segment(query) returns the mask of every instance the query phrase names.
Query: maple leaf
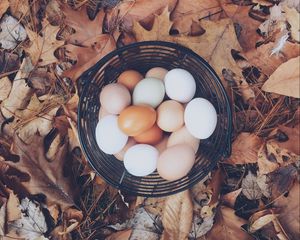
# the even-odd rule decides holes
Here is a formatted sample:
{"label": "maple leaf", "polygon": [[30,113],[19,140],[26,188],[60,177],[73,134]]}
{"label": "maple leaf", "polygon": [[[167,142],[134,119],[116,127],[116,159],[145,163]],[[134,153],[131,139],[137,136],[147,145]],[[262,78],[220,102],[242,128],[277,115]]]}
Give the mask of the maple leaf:
{"label": "maple leaf", "polygon": [[59,60],[54,56],[54,52],[60,47],[64,45],[64,41],[57,40],[57,33],[59,32],[60,28],[59,26],[53,26],[47,21],[49,20],[44,19],[42,23],[43,28],[41,32],[42,36],[36,32],[33,31],[26,27],[26,31],[31,42],[32,42],[30,47],[24,49],[30,55],[32,62],[33,65],[45,66],[46,65],[57,62]]}
{"label": "maple leaf", "polygon": [[65,23],[71,27],[75,30],[75,33],[71,34],[71,35],[68,40],[68,42],[72,44],[85,46],[89,46],[90,41],[87,40],[94,38],[99,35],[103,34],[102,28],[105,15],[105,13],[102,9],[97,15],[94,20],[90,20],[87,13],[87,9],[86,6],[82,7],[79,11],[74,10],[66,4],[64,4],[61,8],[66,18],[65,19]]}
{"label": "maple leaf", "polygon": [[[205,30],[205,34],[198,36],[188,36],[180,35],[170,36],[169,33],[172,23],[169,19],[170,13],[166,7],[164,11],[161,15],[155,17],[154,23],[152,29],[149,31],[142,27],[139,23],[135,22],[133,28],[137,41],[158,40],[174,42],[186,46],[191,49],[202,57],[216,70],[217,73],[221,78],[223,69],[230,69],[237,74],[242,77],[241,69],[239,69],[231,55],[231,49],[241,50],[241,48],[236,37],[234,27],[232,21],[229,19],[223,19],[215,22],[206,20],[202,20],[200,23]],[[224,80],[223,83],[226,87],[226,83]]]}
{"label": "maple leaf", "polygon": [[9,165],[29,174],[30,176],[30,180],[22,183],[30,192],[32,194],[45,194],[47,198],[47,203],[59,203],[63,210],[73,205],[74,205],[73,198],[75,193],[75,189],[70,178],[64,177],[63,169],[67,148],[67,144],[65,144],[58,146],[57,153],[55,159],[51,161],[46,159],[43,146],[43,138],[37,134],[32,138],[31,144],[27,145],[16,135],[14,137],[14,141],[12,147],[14,153],[20,155],[20,161],[15,163],[9,162]]}
{"label": "maple leaf", "polygon": [[295,58],[293,58],[279,66],[264,84],[261,89],[267,92],[271,92],[287,96],[295,97],[296,98],[300,98],[300,80],[299,82],[300,74],[300,68],[299,64],[300,60],[299,56]]}

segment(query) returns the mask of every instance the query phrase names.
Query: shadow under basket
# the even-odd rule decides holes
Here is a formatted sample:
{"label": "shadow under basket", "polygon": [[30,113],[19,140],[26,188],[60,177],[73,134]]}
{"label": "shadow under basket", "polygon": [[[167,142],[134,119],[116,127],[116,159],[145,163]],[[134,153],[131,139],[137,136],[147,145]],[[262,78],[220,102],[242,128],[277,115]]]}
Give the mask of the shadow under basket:
{"label": "shadow under basket", "polygon": [[[231,142],[232,120],[230,105],[225,90],[220,81],[217,75],[207,62],[191,50],[178,44],[158,41],[150,41],[131,44],[118,49],[105,56],[96,64],[82,75],[78,81],[78,85],[80,96],[80,100],[78,110],[78,127],[80,143],[84,153],[87,159],[96,172],[105,179],[108,183],[117,188],[130,194],[149,197],[160,197],[170,195],[188,189],[201,180],[213,169],[222,158],[229,156],[231,151]],[[195,97],[203,97],[210,101],[214,106],[218,115],[218,120],[216,128],[213,134],[207,139],[200,141],[200,145],[196,157],[195,163],[191,171],[184,177],[175,181],[167,181],[161,178],[156,171],[150,175],[143,177],[137,177],[130,174],[125,170],[123,162],[118,160],[112,155],[106,154],[100,150],[97,144],[95,134],[95,129],[98,122],[98,115],[100,107],[99,99],[99,95],[103,87],[110,83],[116,82],[119,75],[124,71],[130,69],[136,70],[143,74],[153,67],[162,67],[170,70],[174,68],[183,68],[190,72],[196,80],[196,92]],[[143,158],[140,163],[143,164]]]}

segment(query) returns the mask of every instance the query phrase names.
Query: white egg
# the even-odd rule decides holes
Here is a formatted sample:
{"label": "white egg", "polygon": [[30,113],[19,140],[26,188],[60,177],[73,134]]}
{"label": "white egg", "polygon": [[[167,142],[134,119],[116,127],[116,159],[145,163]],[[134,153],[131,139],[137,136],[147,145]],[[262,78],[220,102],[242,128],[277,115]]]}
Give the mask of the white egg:
{"label": "white egg", "polygon": [[131,174],[135,176],[145,176],[150,174],[155,171],[156,167],[157,161],[159,154],[158,150],[154,147],[150,145],[146,144],[137,144],[128,149],[124,157],[124,165],[127,171]]}
{"label": "white egg", "polygon": [[154,78],[146,78],[142,80],[135,86],[133,93],[133,104],[136,105],[146,104],[151,106],[155,108],[163,101],[165,94],[165,89],[164,84],[161,80]]}
{"label": "white egg", "polygon": [[115,154],[119,152],[126,145],[128,138],[129,137],[126,135],[119,129],[118,124],[118,117],[114,115],[108,115],[104,117],[103,117],[98,123],[96,127],[96,140],[99,147],[104,153],[109,154]]}
{"label": "white egg", "polygon": [[170,70],[166,75],[164,79],[165,87],[167,96],[171,99],[184,103],[188,102],[194,97],[196,90],[196,85],[194,77],[187,71],[183,69],[177,68]]}
{"label": "white egg", "polygon": [[184,120],[187,130],[195,137],[199,139],[205,139],[211,136],[215,129],[217,124],[217,114],[215,109],[213,105],[207,100],[203,98],[195,98],[187,104],[184,114]]}

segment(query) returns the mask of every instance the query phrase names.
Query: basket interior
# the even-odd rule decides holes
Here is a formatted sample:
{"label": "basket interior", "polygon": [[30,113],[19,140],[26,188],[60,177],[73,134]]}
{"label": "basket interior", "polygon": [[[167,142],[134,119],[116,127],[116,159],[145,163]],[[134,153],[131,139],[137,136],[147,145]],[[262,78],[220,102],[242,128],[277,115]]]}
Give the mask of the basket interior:
{"label": "basket interior", "polygon": [[[143,42],[132,44],[115,51],[105,57],[92,68],[86,72],[80,77],[79,82],[82,86],[80,93],[80,102],[78,112],[78,120],[79,136],[82,148],[88,160],[97,173],[101,175],[106,181],[115,187],[135,195],[156,197],[170,195],[188,188],[195,184],[206,176],[222,157],[226,156],[230,150],[231,124],[231,115],[229,103],[224,89],[217,76],[204,60],[187,48],[174,44],[163,42]],[[98,115],[100,107],[99,99],[99,95],[103,87],[108,84],[116,81],[117,77],[124,71],[130,69],[136,70],[144,74],[151,68],[160,66],[169,70],[175,68],[183,68],[190,72],[195,78],[197,88],[195,97],[202,97],[208,99],[214,106],[218,114],[218,121],[217,126],[212,136],[205,140],[201,140],[195,163],[192,169],[187,176],[175,181],[167,181],[163,179],[155,172],[153,174],[143,177],[137,177],[133,176],[126,171],[122,161],[117,160],[113,155],[108,155],[101,151],[96,142],[95,133],[95,129],[98,122]]]}

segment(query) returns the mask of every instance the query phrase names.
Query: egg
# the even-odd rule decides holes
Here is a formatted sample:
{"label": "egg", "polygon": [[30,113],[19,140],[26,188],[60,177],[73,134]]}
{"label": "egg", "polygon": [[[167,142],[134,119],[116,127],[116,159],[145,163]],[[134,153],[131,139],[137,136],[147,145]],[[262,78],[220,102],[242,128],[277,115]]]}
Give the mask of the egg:
{"label": "egg", "polygon": [[117,82],[124,85],[128,90],[133,91],[133,90],[137,83],[143,79],[144,78],[143,75],[138,72],[134,70],[129,70],[125,71],[119,75]]}
{"label": "egg", "polygon": [[167,132],[172,132],[177,130],[183,126],[184,122],[184,110],[183,106],[179,103],[173,100],[169,100],[164,102],[158,107],[157,112],[157,125],[163,130]]}
{"label": "egg", "polygon": [[118,114],[131,103],[131,96],[129,90],[124,86],[120,84],[116,83],[112,83],[105,86],[102,90],[100,94],[100,102],[102,106],[106,109],[106,111],[112,114]]}
{"label": "egg", "polygon": [[129,138],[126,144],[123,148],[122,150],[115,154],[114,155],[118,160],[123,161],[125,153],[126,153],[129,148],[135,145],[136,145],[136,141],[132,138]]}
{"label": "egg", "polygon": [[148,70],[148,71],[145,76],[147,78],[154,78],[162,80],[164,80],[165,75],[167,74],[168,70],[164,69],[166,68],[159,67],[155,67]]}
{"label": "egg", "polygon": [[179,144],[181,144],[185,143],[189,145],[193,148],[195,153],[196,153],[199,147],[200,140],[196,138],[192,135],[190,133],[184,125],[183,127],[176,131],[172,133],[168,139],[167,146],[168,147]]}
{"label": "egg", "polygon": [[103,106],[101,107],[100,107],[98,116],[98,120],[99,120],[108,115],[112,115],[110,113],[105,110]]}
{"label": "egg", "polygon": [[153,146],[160,152],[158,153],[162,153],[167,147],[167,144],[169,136],[167,135],[165,135],[160,142]]}
{"label": "egg", "polygon": [[185,176],[192,168],[195,161],[195,157],[194,150],[190,145],[186,144],[180,144],[169,147],[164,151],[163,151],[159,157],[157,163],[157,170],[160,176],[165,179],[171,181],[177,180]]}
{"label": "egg", "polygon": [[188,102],[194,97],[196,90],[196,83],[194,77],[187,71],[183,69],[177,68],[170,70],[166,75],[164,79],[165,87],[167,96],[171,99],[184,103]]}
{"label": "egg", "polygon": [[155,171],[156,167],[157,161],[159,154],[158,150],[154,147],[150,145],[144,144],[138,144],[128,149],[124,157],[124,165],[126,170],[131,174],[135,176],[145,176],[150,174]]}
{"label": "egg", "polygon": [[120,113],[118,120],[118,125],[119,127],[126,135],[131,136],[136,136],[150,129],[154,124],[156,120],[156,111],[152,108],[148,106],[129,106]]}
{"label": "egg", "polygon": [[98,122],[95,133],[96,139],[96,141],[99,147],[104,153],[109,154],[114,154],[119,152],[126,145],[128,138],[128,136],[121,131],[118,126],[118,120],[117,116],[113,115],[108,115],[104,117]]}
{"label": "egg", "polygon": [[187,130],[195,137],[199,139],[206,139],[212,135],[216,127],[217,123],[217,114],[215,109],[213,105],[207,100],[203,98],[195,98],[187,104],[184,114],[184,120]]}
{"label": "egg", "polygon": [[134,140],[139,143],[151,144],[152,145],[156,144],[162,139],[163,135],[163,132],[155,123],[150,129],[134,137]]}
{"label": "egg", "polygon": [[165,94],[165,89],[164,84],[161,80],[153,78],[146,78],[142,80],[135,86],[133,93],[133,97],[132,95],[134,105],[139,105],[144,104],[149,105],[155,108],[163,101]]}

